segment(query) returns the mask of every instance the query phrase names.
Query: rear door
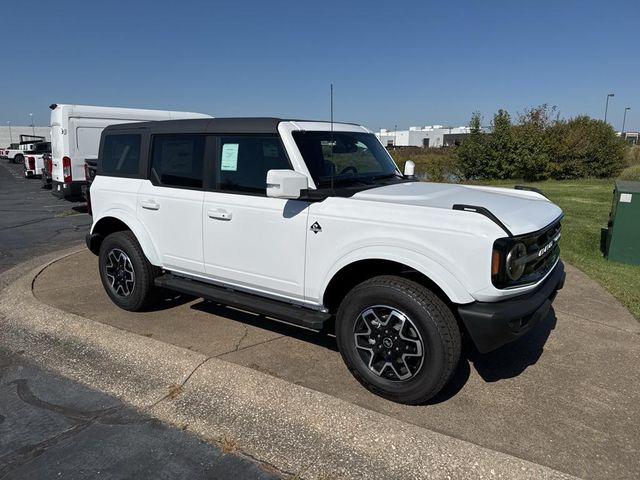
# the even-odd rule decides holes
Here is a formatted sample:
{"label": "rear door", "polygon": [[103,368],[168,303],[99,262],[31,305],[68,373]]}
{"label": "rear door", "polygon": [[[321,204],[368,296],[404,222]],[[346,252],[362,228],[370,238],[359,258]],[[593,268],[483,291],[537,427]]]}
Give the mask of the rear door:
{"label": "rear door", "polygon": [[62,159],[66,154],[68,137],[62,127],[63,126],[59,125],[52,125],[51,130],[52,158],[52,169],[51,174],[53,181],[62,183],[64,180],[63,174]]}
{"label": "rear door", "polygon": [[151,149],[149,159],[149,176],[142,182],[138,195],[137,214],[153,240],[162,260],[163,267],[176,272],[199,276],[204,273],[202,232],[203,186],[203,172],[205,152],[209,143],[205,135],[185,133],[155,135],[151,136]]}

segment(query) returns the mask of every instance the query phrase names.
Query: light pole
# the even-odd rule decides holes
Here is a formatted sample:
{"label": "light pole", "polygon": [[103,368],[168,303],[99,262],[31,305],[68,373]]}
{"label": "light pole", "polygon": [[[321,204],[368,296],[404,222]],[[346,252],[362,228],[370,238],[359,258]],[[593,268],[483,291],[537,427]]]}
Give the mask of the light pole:
{"label": "light pole", "polygon": [[622,127],[621,136],[624,141],[624,132],[626,120],[626,115],[628,110],[630,110],[630,107],[626,107],[624,110],[623,122]]}
{"label": "light pole", "polygon": [[394,127],[394,149],[395,149],[397,141],[397,123]]}
{"label": "light pole", "polygon": [[35,137],[35,132],[33,120],[33,113],[29,113],[31,123],[32,131],[33,136]]}
{"label": "light pole", "polygon": [[9,121],[6,122],[9,128],[10,138],[10,143],[13,143],[12,138],[11,122]]}
{"label": "light pole", "polygon": [[614,93],[609,93],[606,98],[606,102],[605,111],[604,121],[607,122],[607,116],[609,99],[610,97],[614,97],[615,96]]}

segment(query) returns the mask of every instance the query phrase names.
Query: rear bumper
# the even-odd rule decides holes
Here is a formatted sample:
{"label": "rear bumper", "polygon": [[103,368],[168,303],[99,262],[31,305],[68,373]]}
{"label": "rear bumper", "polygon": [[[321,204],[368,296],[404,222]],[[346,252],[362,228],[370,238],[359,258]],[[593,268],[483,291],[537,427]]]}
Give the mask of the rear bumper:
{"label": "rear bumper", "polygon": [[52,179],[51,177],[47,175],[46,171],[43,168],[41,171],[41,177],[43,185],[43,187],[51,187]]}
{"label": "rear bumper", "polygon": [[85,181],[65,183],[52,180],[51,184],[52,186],[52,194],[60,198],[81,197],[82,193],[82,186],[87,182],[83,182]]}
{"label": "rear bumper", "polygon": [[563,263],[559,261],[547,278],[534,292],[515,298],[495,303],[483,302],[476,302],[458,307],[458,312],[471,338],[479,351],[483,353],[494,350],[505,344],[520,338],[546,317],[557,292],[564,286],[565,275]]}

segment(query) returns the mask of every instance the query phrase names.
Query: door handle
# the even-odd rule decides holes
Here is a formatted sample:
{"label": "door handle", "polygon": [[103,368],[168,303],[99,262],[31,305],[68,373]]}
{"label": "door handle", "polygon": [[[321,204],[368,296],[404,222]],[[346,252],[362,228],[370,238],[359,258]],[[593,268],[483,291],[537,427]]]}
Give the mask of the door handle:
{"label": "door handle", "polygon": [[226,210],[222,209],[217,209],[215,210],[208,210],[207,214],[208,214],[209,218],[223,220],[228,221],[232,219],[232,213]]}
{"label": "door handle", "polygon": [[156,201],[152,200],[142,200],[140,203],[142,207],[142,208],[150,210],[159,210],[160,206]]}

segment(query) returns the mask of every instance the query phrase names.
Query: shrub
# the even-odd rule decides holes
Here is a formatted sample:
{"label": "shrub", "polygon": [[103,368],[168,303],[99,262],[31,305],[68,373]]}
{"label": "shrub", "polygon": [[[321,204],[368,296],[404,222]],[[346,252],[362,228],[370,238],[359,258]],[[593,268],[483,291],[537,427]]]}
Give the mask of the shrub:
{"label": "shrub", "polygon": [[624,154],[626,165],[631,166],[636,165],[640,165],[640,145],[628,145]]}
{"label": "shrub", "polygon": [[548,178],[548,170],[549,158],[546,148],[544,132],[539,126],[533,123],[527,123],[518,125],[513,128],[515,141],[514,158],[514,176],[530,181],[542,180]]}
{"label": "shrub", "polygon": [[423,180],[435,182],[453,182],[457,181],[460,175],[458,168],[458,160],[455,147],[441,148],[430,148],[426,149],[418,147],[408,147],[410,148],[392,149],[389,152],[401,169],[407,160],[411,160],[415,162],[416,166],[416,175]]}
{"label": "shrub", "polygon": [[623,170],[618,179],[624,180],[633,181],[640,181],[640,164],[636,165],[633,165]]}
{"label": "shrub", "polygon": [[567,121],[559,121],[546,130],[548,151],[550,159],[549,170],[550,175],[557,179],[588,177],[608,178],[617,176],[625,166],[624,153],[625,146],[622,140],[616,136],[615,132],[611,126],[603,121],[589,118],[588,116],[579,116]]}

